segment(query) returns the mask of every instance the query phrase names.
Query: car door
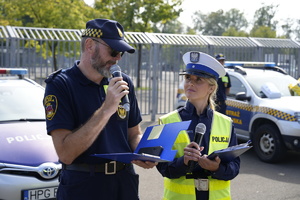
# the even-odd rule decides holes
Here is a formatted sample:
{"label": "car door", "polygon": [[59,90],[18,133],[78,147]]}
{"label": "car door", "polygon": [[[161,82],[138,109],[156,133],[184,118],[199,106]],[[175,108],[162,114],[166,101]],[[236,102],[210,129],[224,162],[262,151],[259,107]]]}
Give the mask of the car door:
{"label": "car door", "polygon": [[251,118],[253,115],[252,110],[252,106],[250,105],[248,100],[244,99],[240,99],[241,95],[245,97],[246,97],[247,91],[247,85],[242,81],[241,81],[239,77],[229,74],[231,81],[231,86],[229,95],[227,97],[227,107],[226,114],[230,117],[232,118],[235,128],[236,132],[239,136],[244,135],[247,139],[249,135],[249,125]]}

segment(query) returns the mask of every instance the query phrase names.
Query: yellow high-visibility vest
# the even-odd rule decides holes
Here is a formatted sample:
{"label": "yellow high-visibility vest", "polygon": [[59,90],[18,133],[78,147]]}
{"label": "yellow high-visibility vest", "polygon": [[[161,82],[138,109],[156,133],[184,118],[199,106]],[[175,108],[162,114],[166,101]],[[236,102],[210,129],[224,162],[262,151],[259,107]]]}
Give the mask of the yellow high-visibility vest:
{"label": "yellow high-visibility vest", "polygon": [[[214,112],[210,138],[208,154],[212,153],[213,151],[222,149],[228,147],[231,135],[232,121],[229,117],[215,111]],[[184,175],[182,177],[175,179],[164,178],[164,200],[195,200],[196,198],[195,190],[194,179],[187,179]],[[231,200],[230,187],[230,181],[219,180],[209,177],[209,200]],[[186,131],[181,131],[178,136],[174,144],[173,149],[179,150],[178,151],[175,157],[177,158],[185,155],[183,150],[190,142],[189,136]],[[182,120],[177,110],[176,110],[159,118],[159,124],[164,124],[183,121]],[[217,138],[225,138],[227,139],[220,140]]]}

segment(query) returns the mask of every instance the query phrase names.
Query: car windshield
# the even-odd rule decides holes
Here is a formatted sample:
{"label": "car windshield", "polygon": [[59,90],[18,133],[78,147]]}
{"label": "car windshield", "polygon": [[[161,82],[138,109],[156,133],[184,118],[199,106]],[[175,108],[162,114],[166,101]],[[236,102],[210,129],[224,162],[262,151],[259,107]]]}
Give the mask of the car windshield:
{"label": "car windshield", "polygon": [[13,121],[18,120],[16,121],[31,120],[45,120],[45,115],[42,103],[44,92],[42,88],[32,85],[29,88],[27,84],[26,87],[19,86],[10,86],[6,85],[0,87],[0,121]]}
{"label": "car windshield", "polygon": [[276,72],[271,72],[269,73],[263,73],[263,75],[261,76],[254,75],[250,76],[247,75],[246,78],[248,82],[256,94],[258,96],[263,97],[261,88],[264,84],[268,83],[272,83],[279,91],[281,94],[281,96],[292,96],[288,87],[290,84],[294,84],[298,81],[292,77],[288,75],[284,75],[280,73]]}

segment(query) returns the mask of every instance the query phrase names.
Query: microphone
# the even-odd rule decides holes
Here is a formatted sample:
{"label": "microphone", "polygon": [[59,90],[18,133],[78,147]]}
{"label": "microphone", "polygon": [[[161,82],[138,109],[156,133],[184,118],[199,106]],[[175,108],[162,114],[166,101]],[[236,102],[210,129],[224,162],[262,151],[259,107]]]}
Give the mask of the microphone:
{"label": "microphone", "polygon": [[[122,77],[121,69],[117,64],[113,64],[115,65],[112,65],[110,69],[110,73],[111,73],[113,77]],[[130,109],[130,107],[128,95],[126,95],[122,97],[121,102],[121,107],[122,107],[127,111],[131,110]]]}
{"label": "microphone", "polygon": [[200,147],[202,140],[203,136],[206,130],[206,125],[204,123],[201,123],[197,124],[197,125],[195,129],[195,133],[194,142],[196,142]]}
{"label": "microphone", "polygon": [[[195,129],[195,131],[194,142],[198,144],[200,147],[202,140],[203,136],[205,133],[206,129],[206,125],[203,123],[198,123]],[[192,172],[195,166],[196,161],[189,161],[189,172]]]}

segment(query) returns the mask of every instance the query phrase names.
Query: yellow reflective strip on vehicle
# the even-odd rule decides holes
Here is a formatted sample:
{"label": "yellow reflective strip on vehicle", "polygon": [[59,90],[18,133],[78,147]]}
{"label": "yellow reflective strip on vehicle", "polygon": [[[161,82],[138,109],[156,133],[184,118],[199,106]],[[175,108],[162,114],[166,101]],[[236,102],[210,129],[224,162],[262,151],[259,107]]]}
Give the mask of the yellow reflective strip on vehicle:
{"label": "yellow reflective strip on vehicle", "polygon": [[[255,106],[248,105],[244,103],[241,103],[234,101],[227,100],[226,102],[227,106],[233,107],[238,109],[247,111],[252,112],[258,112],[270,115],[282,120],[289,121],[297,121],[296,117],[288,113],[284,112],[274,109],[265,107]],[[230,111],[226,114],[229,114],[230,116]],[[229,109],[231,108],[226,108]]]}

